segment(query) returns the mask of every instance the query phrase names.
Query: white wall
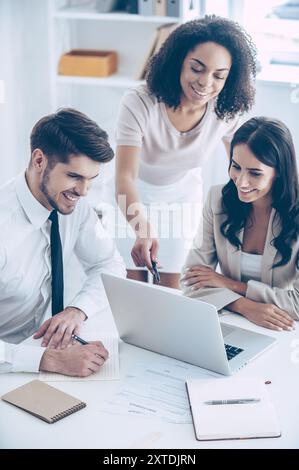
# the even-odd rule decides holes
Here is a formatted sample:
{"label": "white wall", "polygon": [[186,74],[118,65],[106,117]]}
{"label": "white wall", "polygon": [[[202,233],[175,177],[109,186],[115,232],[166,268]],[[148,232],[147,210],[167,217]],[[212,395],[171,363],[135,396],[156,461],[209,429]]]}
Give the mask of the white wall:
{"label": "white wall", "polygon": [[0,184],[8,179],[25,167],[30,156],[29,138],[30,132],[35,122],[43,115],[48,113],[50,109],[49,94],[49,86],[47,34],[47,0],[0,0],[0,79],[4,79],[6,91],[6,104],[0,104],[0,163],[1,167],[0,174]]}
{"label": "white wall", "polygon": [[10,178],[15,173],[16,169],[17,154],[16,149],[16,142],[14,130],[14,124],[15,116],[13,75],[14,76],[12,55],[13,57],[12,44],[12,34],[13,30],[12,25],[13,24],[11,6],[9,0],[0,0],[0,80],[3,80],[5,91],[4,102],[0,102],[0,163],[1,167],[0,174],[0,183]]}

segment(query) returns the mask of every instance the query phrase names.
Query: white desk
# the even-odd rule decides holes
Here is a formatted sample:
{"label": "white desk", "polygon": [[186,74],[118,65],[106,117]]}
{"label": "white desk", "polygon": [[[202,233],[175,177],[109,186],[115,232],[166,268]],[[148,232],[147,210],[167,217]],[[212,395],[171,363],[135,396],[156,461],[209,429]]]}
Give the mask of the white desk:
{"label": "white desk", "polygon": [[[268,389],[272,400],[277,410],[283,435],[279,438],[232,441],[200,442],[196,441],[192,424],[173,424],[153,418],[113,415],[98,410],[101,401],[113,395],[119,385],[119,381],[85,382],[57,382],[52,385],[78,397],[87,402],[88,407],[52,425],[46,423],[0,400],[0,448],[94,448],[98,449],[135,448],[174,448],[184,449],[189,448],[299,448],[299,323],[293,332],[266,332],[280,339],[278,343],[239,372],[239,376],[261,376],[273,382]],[[151,359],[158,362],[160,355],[122,343],[120,347],[121,376],[136,360]],[[35,378],[36,374],[1,374],[0,379],[0,395]],[[265,332],[265,330],[247,322],[244,318],[231,314],[225,314],[222,321],[248,327],[256,331]],[[92,319],[88,328],[105,326],[106,330],[114,327],[108,312],[92,324]]]}

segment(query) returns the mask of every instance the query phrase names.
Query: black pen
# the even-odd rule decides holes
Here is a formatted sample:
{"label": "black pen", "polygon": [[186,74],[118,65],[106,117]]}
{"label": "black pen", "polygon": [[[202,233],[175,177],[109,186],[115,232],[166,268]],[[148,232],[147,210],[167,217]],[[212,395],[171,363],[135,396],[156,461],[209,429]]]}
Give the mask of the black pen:
{"label": "black pen", "polygon": [[74,334],[72,336],[73,340],[74,339],[80,343],[80,344],[85,345],[89,344],[88,342],[78,336]]}
{"label": "black pen", "polygon": [[218,405],[237,404],[246,404],[257,403],[261,401],[259,398],[242,398],[238,399],[232,399],[216,400],[212,400],[204,402],[205,405]]}
{"label": "black pen", "polygon": [[160,283],[160,275],[157,269],[157,262],[152,260],[152,267],[154,272],[153,273],[154,278],[156,282],[156,283]]}

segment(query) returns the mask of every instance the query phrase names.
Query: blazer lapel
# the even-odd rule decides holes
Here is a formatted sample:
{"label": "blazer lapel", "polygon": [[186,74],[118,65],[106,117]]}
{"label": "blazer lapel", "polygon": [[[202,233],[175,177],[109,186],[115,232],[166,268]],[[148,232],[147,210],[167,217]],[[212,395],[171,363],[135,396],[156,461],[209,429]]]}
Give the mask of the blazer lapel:
{"label": "blazer lapel", "polygon": [[265,245],[264,251],[262,259],[262,264],[261,281],[269,285],[273,285],[272,280],[273,272],[272,265],[273,267],[275,257],[277,253],[276,249],[271,242],[273,238],[277,237],[280,231],[280,224],[278,220],[275,220],[274,226],[272,228],[274,218],[276,211],[272,209],[269,220]]}

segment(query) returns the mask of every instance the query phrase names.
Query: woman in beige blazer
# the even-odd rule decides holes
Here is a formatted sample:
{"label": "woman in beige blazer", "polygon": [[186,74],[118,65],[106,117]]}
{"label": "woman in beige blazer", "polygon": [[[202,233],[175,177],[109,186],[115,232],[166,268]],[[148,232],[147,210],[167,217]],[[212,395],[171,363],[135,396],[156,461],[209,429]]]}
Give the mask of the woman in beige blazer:
{"label": "woman in beige blazer", "polygon": [[[263,117],[255,117],[243,124],[234,135],[231,146],[229,172],[230,180],[226,185],[211,187],[204,209],[202,223],[194,240],[194,246],[190,251],[183,269],[181,285],[185,295],[214,304],[219,309],[224,308],[243,315],[249,320],[259,325],[276,330],[289,330],[294,328],[294,320],[299,320],[299,190],[295,151],[291,135],[287,127],[280,121]],[[215,271],[219,263],[221,274]]]}

